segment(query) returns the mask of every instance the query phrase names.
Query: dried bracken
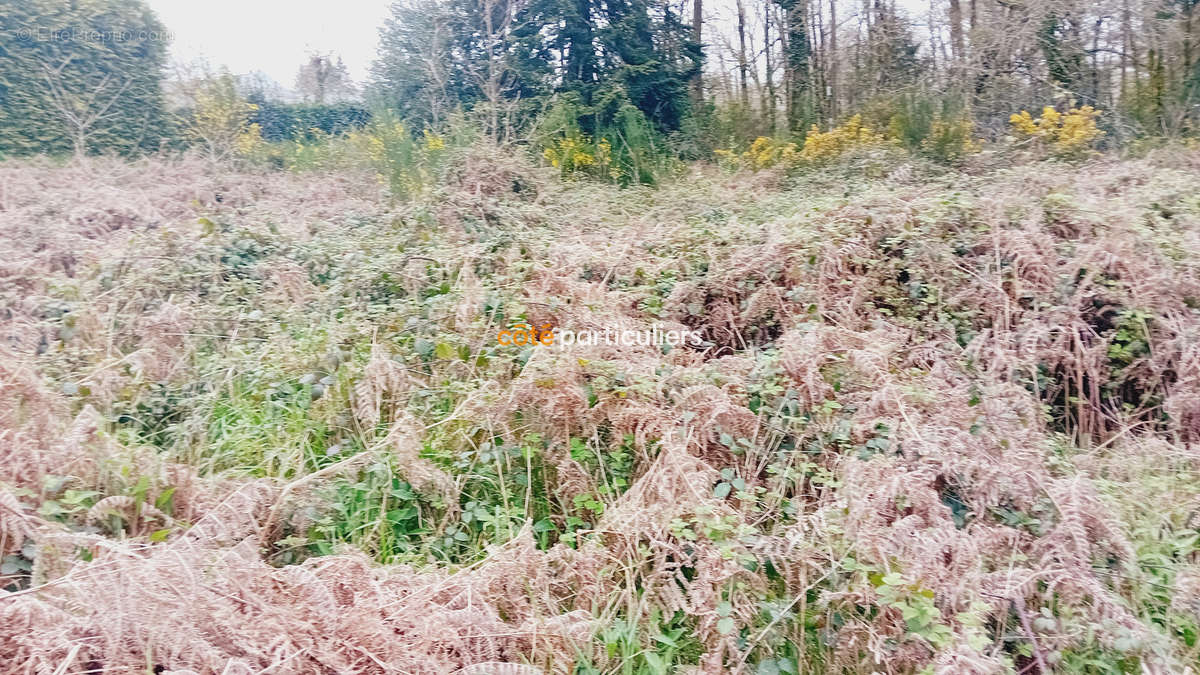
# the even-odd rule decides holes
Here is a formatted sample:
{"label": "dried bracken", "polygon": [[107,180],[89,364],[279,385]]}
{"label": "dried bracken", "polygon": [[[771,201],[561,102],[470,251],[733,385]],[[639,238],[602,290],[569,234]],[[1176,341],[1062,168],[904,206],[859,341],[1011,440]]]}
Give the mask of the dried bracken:
{"label": "dried bracken", "polygon": [[[973,175],[941,169],[917,183],[912,165],[876,181],[807,174],[791,187],[733,180],[708,168],[654,190],[549,181],[538,171],[479,147],[457,158],[429,194],[399,207],[351,174],[246,173],[188,160],[0,164],[0,674],[160,671],[183,673],[464,673],[751,672],[948,673],[1076,672],[1097,661],[1147,673],[1191,672],[1200,607],[1195,541],[1200,532],[1200,210],[1194,195],[1200,160],[1184,151],[1082,165],[1033,164]],[[676,345],[596,343],[502,344],[497,333],[520,324],[566,331],[696,331],[697,341]]]}

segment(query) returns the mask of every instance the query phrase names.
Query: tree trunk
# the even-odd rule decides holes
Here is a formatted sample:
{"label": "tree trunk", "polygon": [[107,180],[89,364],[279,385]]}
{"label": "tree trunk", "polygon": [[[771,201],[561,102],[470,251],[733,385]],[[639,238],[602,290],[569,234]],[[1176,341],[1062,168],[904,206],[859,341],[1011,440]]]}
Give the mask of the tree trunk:
{"label": "tree trunk", "polygon": [[788,122],[790,130],[794,132],[803,132],[811,117],[808,111],[811,100],[811,46],[807,23],[808,1],[800,1],[791,6],[787,11],[787,67],[789,86]]}
{"label": "tree trunk", "polygon": [[[703,6],[702,5],[702,0],[693,0],[693,40],[698,45],[702,45]],[[699,69],[693,76],[691,83],[691,93],[693,102],[697,107],[703,103],[704,97],[702,77],[702,73]]]}
{"label": "tree trunk", "polygon": [[594,82],[595,70],[595,53],[593,45],[592,17],[590,0],[574,0],[571,7],[576,11],[567,14],[564,31],[569,41],[566,57],[564,80],[569,84],[583,85],[586,104],[586,94],[591,90],[586,87]]}
{"label": "tree trunk", "polygon": [[1123,99],[1128,95],[1127,86],[1127,81],[1130,57],[1131,46],[1131,15],[1129,5],[1129,0],[1123,0],[1122,5],[1122,45],[1120,61],[1121,70],[1120,75],[1120,95]]}
{"label": "tree trunk", "polygon": [[1091,67],[1091,73],[1092,105],[1096,106],[1100,106],[1101,102],[1101,82],[1099,70],[1100,48],[1100,39],[1103,26],[1104,18],[1100,17],[1095,22],[1092,42]]}
{"label": "tree trunk", "polygon": [[1185,3],[1183,12],[1184,18],[1183,43],[1183,70],[1185,78],[1191,76],[1193,64],[1193,16],[1196,0],[1189,0]]}
{"label": "tree trunk", "polygon": [[774,64],[772,59],[773,47],[771,40],[770,28],[772,21],[772,8],[769,3],[764,6],[763,19],[764,30],[763,34],[764,44],[766,98],[763,105],[769,131],[773,136],[776,132],[776,116],[777,98],[773,74]]}
{"label": "tree trunk", "polygon": [[813,117],[818,119],[829,114],[826,106],[827,94],[827,81],[826,76],[827,68],[824,31],[822,29],[820,6],[819,1],[809,5],[807,23],[809,31],[810,59],[809,69],[810,75],[810,83],[809,88],[812,94],[811,108]]}
{"label": "tree trunk", "polygon": [[829,43],[828,42],[829,72],[828,82],[829,88],[829,108],[831,121],[836,120],[838,113],[838,85],[840,57],[837,46],[837,33],[838,29],[836,5],[836,0],[830,0],[829,4],[830,16]]}
{"label": "tree trunk", "polygon": [[965,57],[965,47],[963,33],[962,18],[962,9],[960,0],[949,0],[949,15],[952,55],[956,63],[961,62]]}
{"label": "tree trunk", "polygon": [[739,46],[738,57],[738,62],[740,97],[741,104],[744,110],[749,110],[748,73],[748,65],[746,47],[745,22],[745,12],[743,0],[736,0],[736,8],[738,21],[737,28]]}
{"label": "tree trunk", "polygon": [[86,130],[82,129],[76,129],[72,134],[72,138],[74,153],[75,158],[83,158],[87,153],[87,137]]}

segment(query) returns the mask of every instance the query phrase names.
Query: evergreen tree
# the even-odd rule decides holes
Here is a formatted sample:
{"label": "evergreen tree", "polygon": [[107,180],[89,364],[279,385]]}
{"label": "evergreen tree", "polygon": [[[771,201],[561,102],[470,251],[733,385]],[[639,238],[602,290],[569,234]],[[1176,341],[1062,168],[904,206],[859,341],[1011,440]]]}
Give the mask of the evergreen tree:
{"label": "evergreen tree", "polygon": [[681,23],[668,4],[645,0],[611,0],[604,5],[607,26],[601,33],[601,46],[608,66],[605,79],[620,85],[632,103],[662,132],[679,130],[690,104],[688,89],[691,80],[700,67],[699,47],[693,44],[691,28]]}
{"label": "evergreen tree", "polygon": [[161,84],[167,45],[167,33],[142,0],[0,0],[0,153],[13,154],[113,151],[124,153],[156,149],[164,139],[167,126]]}
{"label": "evergreen tree", "polygon": [[1095,92],[1086,92],[1084,86],[1085,75],[1084,52],[1079,40],[1079,25],[1067,14],[1051,11],[1044,16],[1038,32],[1038,38],[1050,76],[1059,85],[1074,97],[1082,97],[1090,104],[1096,104]]}
{"label": "evergreen tree", "polygon": [[453,102],[468,110],[483,105],[493,109],[502,100],[525,103],[530,114],[552,94],[574,92],[585,114],[592,117],[593,127],[610,123],[624,103],[632,103],[661,133],[678,130],[689,108],[687,85],[701,65],[701,51],[691,38],[692,30],[661,0],[614,0],[602,4],[589,0],[531,0],[519,4],[510,0],[416,0],[416,4],[397,2],[383,34],[380,59],[374,67],[377,95],[407,118],[435,124],[442,121],[436,111]]}
{"label": "evergreen tree", "polygon": [[394,110],[403,118],[418,127],[440,125],[456,106],[473,102],[462,97],[466,94],[461,72],[452,61],[454,18],[447,4],[441,0],[406,0],[392,4],[390,16],[381,30],[379,55],[372,68],[372,97],[380,105]]}

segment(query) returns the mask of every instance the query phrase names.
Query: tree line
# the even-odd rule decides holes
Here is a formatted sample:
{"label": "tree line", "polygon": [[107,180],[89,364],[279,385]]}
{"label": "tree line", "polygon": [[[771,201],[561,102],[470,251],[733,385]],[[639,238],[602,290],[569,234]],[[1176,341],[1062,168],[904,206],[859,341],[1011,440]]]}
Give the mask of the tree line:
{"label": "tree line", "polygon": [[[398,0],[380,31],[380,50],[366,87],[357,89],[336,56],[316,54],[300,67],[296,86],[304,92],[304,103],[284,103],[271,87],[235,79],[233,94],[249,103],[245,116],[270,141],[358,128],[384,110],[417,133],[463,118],[496,142],[530,143],[539,133],[603,140],[617,152],[635,153],[641,145],[682,157],[711,157],[713,150],[765,136],[798,141],[858,113],[877,128],[891,125],[898,136],[920,137],[938,120],[968,120],[979,134],[1003,135],[1013,112],[1047,106],[1087,105],[1105,111],[1102,123],[1114,143],[1138,137],[1197,134],[1200,117],[1200,0],[935,0],[917,17],[893,0],[735,0],[733,7],[706,7],[703,0]],[[218,86],[223,74],[168,77],[166,30],[142,0],[0,0],[0,154],[114,152],[128,154],[188,145],[187,113],[195,110],[198,90]]]}

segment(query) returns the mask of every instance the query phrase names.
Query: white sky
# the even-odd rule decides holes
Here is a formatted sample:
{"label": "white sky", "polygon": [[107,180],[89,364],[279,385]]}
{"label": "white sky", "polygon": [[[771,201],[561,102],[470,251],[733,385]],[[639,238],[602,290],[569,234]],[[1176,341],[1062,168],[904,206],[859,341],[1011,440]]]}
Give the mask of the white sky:
{"label": "white sky", "polygon": [[203,59],[214,67],[227,66],[234,75],[262,71],[286,88],[292,88],[297,71],[310,51],[333,52],[343,58],[353,78],[360,83],[366,78],[378,46],[378,31],[388,14],[391,0],[147,0],[149,4],[173,37],[171,48],[173,58],[185,62]]}

